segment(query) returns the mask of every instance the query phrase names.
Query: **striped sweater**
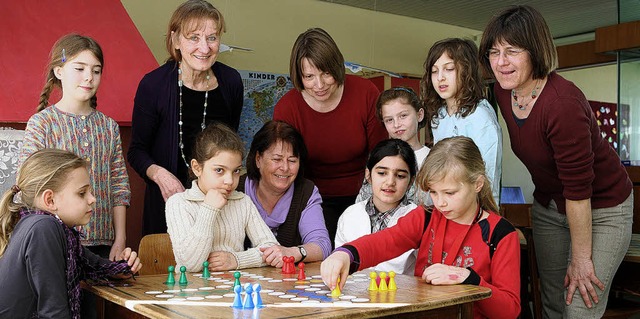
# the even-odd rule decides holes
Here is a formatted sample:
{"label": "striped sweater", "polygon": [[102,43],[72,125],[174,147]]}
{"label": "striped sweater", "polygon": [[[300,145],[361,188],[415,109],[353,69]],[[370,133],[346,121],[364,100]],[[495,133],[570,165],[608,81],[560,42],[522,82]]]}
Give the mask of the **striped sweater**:
{"label": "striped sweater", "polygon": [[63,149],[74,153],[80,157],[87,160],[91,181],[92,191],[96,199],[94,212],[89,223],[81,228],[81,232],[86,236],[82,241],[82,245],[112,245],[115,236],[113,222],[112,208],[118,206],[128,206],[130,201],[130,191],[125,162],[122,154],[121,141],[118,124],[112,119],[99,111],[95,110],[90,115],[78,115],[62,111],[53,105],[33,115],[28,121],[23,144],[20,155],[20,163],[24,162],[27,157],[38,150],[45,148]]}
{"label": "striped sweater", "polygon": [[[234,255],[238,265],[237,269],[266,266],[258,247],[266,247],[279,244],[272,232],[261,217],[251,199],[243,193],[235,191],[229,196],[227,203],[222,209],[216,209],[204,203],[205,195],[197,185],[196,181],[192,181],[192,187],[183,192],[175,194],[166,201],[166,213],[167,227],[171,240],[177,265],[186,267],[189,272],[201,271],[203,262],[207,260],[210,252],[217,251],[227,251]],[[245,233],[250,238],[253,248],[244,251]]]}

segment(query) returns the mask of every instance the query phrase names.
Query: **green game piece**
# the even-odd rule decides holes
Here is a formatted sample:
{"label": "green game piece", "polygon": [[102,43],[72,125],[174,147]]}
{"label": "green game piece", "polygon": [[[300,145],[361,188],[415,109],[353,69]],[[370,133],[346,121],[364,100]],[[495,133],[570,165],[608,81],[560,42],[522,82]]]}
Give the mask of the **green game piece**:
{"label": "green game piece", "polygon": [[188,281],[186,275],[186,268],[185,266],[181,266],[180,268],[181,276],[180,274],[179,284],[182,285],[187,285],[188,283]]}
{"label": "green game piece", "polygon": [[167,280],[165,283],[165,284],[170,285],[174,285],[175,283],[175,267],[173,266],[169,266],[168,268],[168,272],[169,272]]}
{"label": "green game piece", "polygon": [[209,264],[208,261],[204,261],[206,262],[203,262],[203,271],[202,278],[206,278],[206,279],[210,278],[210,273],[208,268]]}
{"label": "green game piece", "polygon": [[234,274],[235,281],[234,282],[234,289],[235,287],[236,286],[241,285],[240,281],[241,273],[236,271]]}

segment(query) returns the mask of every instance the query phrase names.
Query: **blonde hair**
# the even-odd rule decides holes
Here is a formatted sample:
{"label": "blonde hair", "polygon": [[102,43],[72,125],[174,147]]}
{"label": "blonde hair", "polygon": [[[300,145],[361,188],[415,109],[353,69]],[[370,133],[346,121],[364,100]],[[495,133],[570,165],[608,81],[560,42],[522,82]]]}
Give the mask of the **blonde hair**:
{"label": "blonde hair", "polygon": [[[98,43],[92,38],[76,34],[68,34],[57,40],[52,49],[49,56],[49,61],[45,73],[45,84],[41,92],[38,106],[37,107],[37,112],[41,111],[46,108],[49,104],[48,100],[52,91],[55,87],[62,89],[62,81],[55,76],[54,71],[55,67],[63,67],[66,62],[75,57],[82,52],[86,50],[90,51],[96,58],[104,69],[104,61],[102,49]],[[91,107],[97,108],[97,98],[95,94],[91,99]]]}
{"label": "blonde hair", "polygon": [[484,184],[477,196],[478,201],[483,210],[494,212],[498,212],[498,207],[493,197],[490,182],[486,175],[486,168],[480,152],[473,140],[464,136],[457,136],[443,139],[434,145],[431,149],[416,178],[416,183],[422,190],[427,191],[431,188],[429,185],[442,180],[447,176],[453,177],[458,181],[465,183],[474,184],[480,176],[484,178]]}
{"label": "blonde hair", "polygon": [[55,192],[61,189],[65,183],[69,174],[77,168],[86,167],[86,162],[73,153],[64,150],[52,149],[43,149],[34,153],[25,160],[18,172],[15,186],[5,192],[0,200],[0,257],[3,255],[8,245],[10,236],[20,218],[19,214],[20,210],[26,208],[31,209],[35,209],[35,201],[45,190],[49,189]]}

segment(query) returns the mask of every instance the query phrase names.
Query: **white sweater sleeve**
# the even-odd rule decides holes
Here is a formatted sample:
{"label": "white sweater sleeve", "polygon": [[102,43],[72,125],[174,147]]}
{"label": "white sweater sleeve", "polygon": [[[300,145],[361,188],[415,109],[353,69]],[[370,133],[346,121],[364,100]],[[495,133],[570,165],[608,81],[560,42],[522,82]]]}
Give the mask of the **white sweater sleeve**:
{"label": "white sweater sleeve", "polygon": [[212,250],[214,225],[214,220],[221,211],[203,203],[198,204],[188,201],[183,198],[183,192],[172,196],[166,201],[166,216],[168,232],[172,242],[175,259],[178,266],[186,266],[187,270],[191,272],[201,271],[203,266],[202,263],[207,260],[209,255]]}
{"label": "white sweater sleeve", "polygon": [[238,261],[238,269],[244,268],[259,267],[267,265],[263,262],[262,255],[259,249],[261,247],[267,247],[278,244],[277,240],[269,228],[261,217],[254,204],[246,195],[242,200],[242,205],[238,205],[240,211],[236,212],[237,216],[244,214],[246,217],[246,223],[245,227],[242,231],[248,236],[251,241],[254,248],[250,248],[245,251],[237,252],[235,254]]}

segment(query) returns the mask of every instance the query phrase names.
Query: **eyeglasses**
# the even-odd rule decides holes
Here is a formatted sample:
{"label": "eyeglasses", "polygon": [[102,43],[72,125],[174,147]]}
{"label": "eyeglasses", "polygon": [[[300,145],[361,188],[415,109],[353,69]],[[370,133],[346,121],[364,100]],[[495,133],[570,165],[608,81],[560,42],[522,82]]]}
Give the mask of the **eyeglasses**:
{"label": "eyeglasses", "polygon": [[505,58],[509,59],[517,57],[517,56],[526,51],[525,49],[518,49],[510,48],[505,50],[501,53],[499,50],[495,49],[488,50],[486,54],[487,56],[490,60],[494,60],[498,59],[501,55],[505,56]]}

